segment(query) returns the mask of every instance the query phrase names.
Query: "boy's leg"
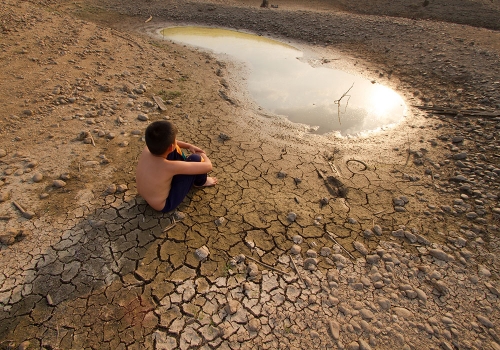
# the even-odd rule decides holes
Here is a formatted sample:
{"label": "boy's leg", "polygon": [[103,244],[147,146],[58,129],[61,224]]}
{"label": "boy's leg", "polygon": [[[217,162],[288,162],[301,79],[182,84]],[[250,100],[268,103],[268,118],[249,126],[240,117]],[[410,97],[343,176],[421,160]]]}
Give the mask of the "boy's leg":
{"label": "boy's leg", "polygon": [[[181,204],[184,199],[193,185],[200,186],[206,183],[207,176],[206,174],[194,175],[186,175],[178,174],[180,175],[175,175],[172,179],[171,189],[164,208],[161,212],[166,212],[174,210],[177,206]],[[191,154],[185,161],[192,162],[200,162],[202,157],[196,154]],[[171,154],[174,153],[181,157],[183,157],[174,151],[168,155],[166,159],[173,160],[184,160],[182,159],[168,159],[172,155],[172,158],[177,157]],[[197,184],[202,183],[199,185]]]}
{"label": "boy's leg", "polygon": [[194,181],[195,175],[176,175],[172,177],[171,189],[168,197],[166,200],[166,204],[162,211],[163,212],[168,212],[173,210],[180,205],[186,196],[193,185]]}
{"label": "boy's leg", "polygon": [[166,159],[169,160],[179,160],[183,161],[185,160],[182,154],[179,154],[175,148],[172,152],[167,155]]}
{"label": "boy's leg", "polygon": [[[197,174],[199,175],[194,175],[195,177],[193,184],[196,186],[202,186],[206,183],[207,179],[207,174]],[[188,157],[187,157],[186,161],[191,162],[201,162],[202,159],[200,155],[196,154],[192,154]]]}

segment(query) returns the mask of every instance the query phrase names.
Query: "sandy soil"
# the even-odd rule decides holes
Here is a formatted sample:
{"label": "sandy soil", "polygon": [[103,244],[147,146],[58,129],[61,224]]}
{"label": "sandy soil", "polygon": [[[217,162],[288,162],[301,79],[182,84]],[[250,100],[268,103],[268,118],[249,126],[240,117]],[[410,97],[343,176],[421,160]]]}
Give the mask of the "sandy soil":
{"label": "sandy soil", "polygon": [[[361,242],[373,253],[383,241],[398,242],[400,248],[426,262],[429,246],[397,233],[399,228],[419,234],[454,257],[465,275],[489,267],[481,290],[489,304],[470,301],[460,290],[443,299],[442,287],[431,278],[425,282],[437,297],[431,312],[451,312],[462,304],[464,342],[454,342],[455,333],[421,339],[412,334],[404,344],[411,348],[454,347],[497,349],[499,341],[488,326],[481,332],[466,327],[467,317],[487,313],[494,323],[500,319],[498,305],[498,264],[500,88],[500,5],[492,1],[372,1],[367,4],[349,1],[271,1],[273,8],[260,8],[258,2],[246,1],[29,1],[3,0],[0,12],[0,103],[2,108],[0,135],[0,229],[2,233],[0,285],[0,343],[2,347],[63,348],[166,348],[169,340],[182,344],[184,337],[170,330],[162,298],[189,277],[217,287],[217,278],[228,274],[228,261],[242,252],[274,267],[293,246],[292,236],[302,235],[304,250],[332,245],[324,231],[334,232],[342,245],[364,263],[366,254],[353,242]],[[396,128],[362,138],[339,138],[333,135],[310,135],[306,128],[259,109],[247,95],[239,66],[191,48],[160,40],[155,31],[172,23],[218,26],[251,32],[289,42],[305,50],[311,59],[336,58],[323,65],[344,69],[397,89],[411,106],[407,120]],[[180,139],[202,146],[212,158],[220,185],[215,188],[193,192],[179,210],[182,221],[169,235],[154,231],[168,227],[174,216],[154,213],[136,193],[134,176],[137,157],[144,144],[141,137],[148,121],[169,118],[180,126]],[[193,251],[204,245],[211,251],[210,259],[202,264],[193,260]],[[115,337],[103,329],[115,316],[123,326]],[[394,335],[382,339],[378,348],[403,348]],[[344,347],[326,333],[319,332],[322,345]],[[456,237],[467,237],[467,248],[474,252],[472,260],[461,262],[467,254]],[[118,305],[126,309],[124,318],[101,311]],[[139,235],[135,230],[149,234],[129,245],[118,237]],[[167,103],[165,111],[159,110],[152,96],[159,96]],[[383,229],[383,236],[366,233],[377,225]],[[78,236],[78,251],[64,245]],[[332,266],[322,259],[318,269],[325,272]],[[213,349],[221,344],[205,339],[202,344]],[[254,346],[274,347],[258,337]],[[67,249],[78,259],[78,266],[65,254]],[[247,343],[227,336],[223,342]],[[107,241],[98,235],[105,224]],[[139,295],[131,302],[126,290]],[[414,277],[410,263],[404,273]],[[170,338],[159,341],[164,331]],[[314,344],[315,334],[306,339]],[[278,340],[284,333],[273,332]],[[347,320],[341,329],[348,332]],[[355,338],[345,336],[346,344]]]}

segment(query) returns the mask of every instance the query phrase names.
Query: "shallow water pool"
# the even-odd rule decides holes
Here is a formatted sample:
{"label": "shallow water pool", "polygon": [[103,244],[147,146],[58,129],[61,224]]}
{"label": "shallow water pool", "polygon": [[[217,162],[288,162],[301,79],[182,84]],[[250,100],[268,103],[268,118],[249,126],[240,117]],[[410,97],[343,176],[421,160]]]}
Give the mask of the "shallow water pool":
{"label": "shallow water pool", "polygon": [[406,107],[403,98],[390,88],[377,84],[373,84],[369,80],[339,70],[323,67],[313,67],[303,59],[303,52],[289,45],[265,37],[224,29],[185,26],[161,29],[160,34],[166,39],[209,50],[217,54],[227,54],[244,63],[248,68],[247,87],[250,94],[259,106],[273,113],[286,116],[290,121],[310,125],[311,131],[320,134],[335,132],[345,135],[354,135],[387,127],[398,123],[404,118]]}

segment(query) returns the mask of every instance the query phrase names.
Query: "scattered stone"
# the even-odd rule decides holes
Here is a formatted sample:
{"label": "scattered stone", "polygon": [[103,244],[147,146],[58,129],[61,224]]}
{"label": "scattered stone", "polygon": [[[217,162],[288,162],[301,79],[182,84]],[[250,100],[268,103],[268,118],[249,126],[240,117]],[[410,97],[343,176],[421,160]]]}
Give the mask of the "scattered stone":
{"label": "scattered stone", "polygon": [[33,182],[38,183],[42,181],[43,179],[43,175],[40,173],[38,172],[33,175],[32,180]]}
{"label": "scattered stone", "polygon": [[453,159],[456,160],[462,160],[467,158],[467,153],[465,152],[461,152],[463,153],[458,153],[453,155]]}
{"label": "scattered stone", "polygon": [[145,114],[139,114],[137,118],[140,121],[148,121],[149,119],[149,117]]}
{"label": "scattered stone", "polygon": [[462,136],[454,136],[453,138],[452,136],[451,142],[454,143],[462,143],[464,141],[464,137]]}
{"label": "scattered stone", "polygon": [[365,245],[363,243],[356,241],[354,241],[353,244],[354,248],[361,254],[365,256],[369,254],[369,252]]}
{"label": "scattered stone", "polygon": [[9,229],[4,232],[4,233],[0,234],[0,244],[7,245],[11,245],[19,241],[27,235],[27,231],[26,231],[22,229],[18,230],[14,229]]}
{"label": "scattered stone", "polygon": [[316,251],[312,249],[308,249],[306,252],[306,256],[310,258],[317,258],[317,256],[318,256]]}
{"label": "scattered stone", "polygon": [[340,332],[340,327],[338,322],[334,320],[330,320],[329,323],[329,327],[330,333],[334,340],[339,340]]}
{"label": "scattered stone", "polygon": [[61,180],[58,179],[53,181],[53,186],[57,188],[61,188],[66,186],[66,182],[62,180]]}
{"label": "scattered stone", "polygon": [[7,201],[10,198],[10,194],[7,192],[3,192],[1,193],[0,194],[0,203]]}
{"label": "scattered stone", "polygon": [[493,322],[492,322],[487,318],[484,316],[480,315],[476,315],[476,317],[480,323],[484,326],[488,328],[493,328],[494,326]]}
{"label": "scattered stone", "polygon": [[226,219],[223,217],[219,217],[219,218],[215,220],[215,224],[217,227],[221,226],[225,223]]}
{"label": "scattered stone", "polygon": [[318,260],[315,258],[308,258],[304,260],[304,269],[310,271],[315,271],[317,268]]}
{"label": "scattered stone", "polygon": [[359,339],[358,341],[359,345],[359,349],[362,350],[371,350],[371,346],[366,342],[362,339]]}
{"label": "scattered stone", "polygon": [[283,179],[286,177],[287,177],[287,173],[283,171],[279,171],[277,175],[278,178]]}
{"label": "scattered stone", "polygon": [[365,308],[363,308],[359,310],[360,314],[363,319],[371,321],[375,316],[374,315],[371,311]]}
{"label": "scattered stone", "polygon": [[290,212],[287,216],[288,221],[293,222],[296,220],[297,216],[294,212]]}
{"label": "scattered stone", "polygon": [[47,304],[50,306],[55,306],[54,302],[50,294],[47,294],[46,297]]}
{"label": "scattered stone", "polygon": [[248,275],[250,278],[254,278],[258,276],[259,274],[259,272],[257,264],[253,262],[250,262],[247,267],[247,271]]}
{"label": "scattered stone", "polygon": [[292,245],[292,246],[290,250],[290,253],[294,255],[300,254],[301,250],[301,246],[296,244]]}
{"label": "scattered stone", "polygon": [[24,341],[18,346],[18,350],[26,350],[30,347],[31,343],[31,342],[27,340],[28,341]]}
{"label": "scattered stone", "polygon": [[117,188],[115,184],[112,184],[108,186],[105,191],[106,194],[112,194],[116,193],[117,189]]}
{"label": "scattered stone", "polygon": [[224,133],[221,133],[220,132],[219,137],[222,141],[226,141],[231,139],[231,137]]}
{"label": "scattered stone", "polygon": [[128,190],[128,186],[125,184],[121,184],[116,186],[116,192],[119,193],[123,193],[127,191]]}
{"label": "scattered stone", "polygon": [[433,284],[437,292],[441,294],[442,295],[446,295],[449,293],[449,289],[448,288],[444,282],[440,280],[436,281]]}
{"label": "scattered stone", "polygon": [[195,253],[194,253],[197,260],[200,261],[205,261],[208,257],[210,254],[209,248],[204,245],[205,246],[199,247],[201,248],[196,249]]}
{"label": "scattered stone", "polygon": [[481,277],[491,277],[491,272],[483,265],[478,265],[478,275]]}
{"label": "scattered stone", "polygon": [[259,331],[261,327],[261,323],[260,322],[257,318],[252,318],[248,323],[248,330],[251,332],[257,332]]}
{"label": "scattered stone", "polygon": [[320,255],[324,257],[328,257],[332,254],[332,250],[328,247],[322,247],[320,250]]}
{"label": "scattered stone", "polygon": [[429,254],[435,258],[444,261],[450,261],[454,260],[454,257],[450,255],[439,249],[429,249]]}
{"label": "scattered stone", "polygon": [[408,319],[412,317],[413,315],[413,313],[409,310],[405,308],[401,307],[396,307],[394,308],[393,309],[394,313],[400,317],[401,317],[404,319]]}
{"label": "scattered stone", "polygon": [[255,247],[256,246],[254,241],[249,240],[245,240],[245,244],[251,249],[254,249]]}
{"label": "scattered stone", "polygon": [[372,254],[374,255],[366,255],[365,258],[368,263],[373,264],[378,264],[380,260],[380,256],[376,254]]}
{"label": "scattered stone", "polygon": [[363,231],[363,234],[364,238],[369,239],[374,236],[374,232],[371,230],[367,229]]}
{"label": "scattered stone", "polygon": [[186,216],[187,215],[182,212],[176,210],[173,215],[175,220],[178,221],[183,220]]}
{"label": "scattered stone", "polygon": [[232,315],[234,314],[240,309],[241,305],[239,301],[232,299],[228,301],[225,307],[225,310],[228,315]]}

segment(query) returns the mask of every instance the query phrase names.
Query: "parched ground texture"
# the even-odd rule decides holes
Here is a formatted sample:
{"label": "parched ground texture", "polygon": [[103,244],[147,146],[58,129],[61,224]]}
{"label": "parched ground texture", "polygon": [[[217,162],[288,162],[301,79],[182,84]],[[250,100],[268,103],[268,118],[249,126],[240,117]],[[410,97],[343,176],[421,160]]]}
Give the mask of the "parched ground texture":
{"label": "parched ground texture", "polygon": [[[359,6],[347,1],[271,2],[279,7],[261,8],[251,1],[24,1],[2,0],[0,10],[0,267],[0,348],[5,349],[254,349],[500,349],[499,309],[500,127],[500,36],[498,25],[499,4],[487,1],[418,2],[380,0]],[[409,116],[398,127],[360,138],[309,134],[306,126],[293,124],[256,107],[246,94],[241,66],[208,53],[162,40],[155,31],[172,23],[209,25],[243,30],[289,42],[308,51],[311,63],[344,69],[395,88],[408,100]],[[138,155],[144,146],[143,134],[148,122],[168,118],[180,127],[179,139],[201,146],[213,161],[219,186],[193,191],[175,213],[156,213],[136,194],[134,174]],[[160,110],[153,97],[163,98],[167,110]]]}

